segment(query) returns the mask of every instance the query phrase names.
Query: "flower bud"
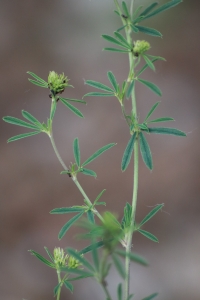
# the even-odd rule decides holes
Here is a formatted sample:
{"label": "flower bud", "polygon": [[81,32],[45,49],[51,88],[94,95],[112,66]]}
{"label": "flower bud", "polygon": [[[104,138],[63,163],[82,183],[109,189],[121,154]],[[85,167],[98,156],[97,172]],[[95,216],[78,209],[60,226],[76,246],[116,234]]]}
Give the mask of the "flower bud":
{"label": "flower bud", "polygon": [[60,75],[58,74],[54,71],[50,71],[48,78],[48,86],[53,96],[54,96],[63,92],[68,85],[69,78],[68,80],[64,73],[60,74]]}
{"label": "flower bud", "polygon": [[68,257],[70,257],[66,254],[65,253],[63,249],[59,247],[57,248],[55,248],[54,251],[54,261],[57,266],[61,267],[65,267],[67,263]]}
{"label": "flower bud", "polygon": [[150,45],[147,41],[143,40],[136,40],[138,41],[134,42],[133,53],[135,56],[138,56],[142,54],[150,49]]}
{"label": "flower bud", "polygon": [[82,264],[76,259],[72,256],[69,256],[68,261],[68,267],[74,269],[75,269],[81,266]]}

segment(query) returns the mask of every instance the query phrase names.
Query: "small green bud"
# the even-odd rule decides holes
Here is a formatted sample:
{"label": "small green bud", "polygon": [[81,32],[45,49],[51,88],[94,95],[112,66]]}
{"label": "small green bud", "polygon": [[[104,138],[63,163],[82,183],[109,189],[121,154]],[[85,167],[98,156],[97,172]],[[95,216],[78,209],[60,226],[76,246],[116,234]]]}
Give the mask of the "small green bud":
{"label": "small green bud", "polygon": [[55,248],[54,251],[54,260],[55,264],[59,267],[65,267],[67,263],[67,261],[69,257],[67,254],[65,254],[64,250],[62,248],[58,247],[59,248]]}
{"label": "small green bud", "polygon": [[68,267],[74,269],[75,269],[81,266],[82,264],[76,259],[72,256],[69,256],[68,261]]}
{"label": "small green bud", "polygon": [[149,50],[151,48],[149,43],[147,41],[143,40],[136,40],[138,41],[134,42],[133,53],[135,56],[138,56]]}
{"label": "small green bud", "polygon": [[60,74],[60,75],[58,74],[54,71],[50,71],[48,78],[48,86],[51,92],[54,96],[63,92],[68,85],[69,87],[68,81],[70,80],[63,74],[65,73]]}

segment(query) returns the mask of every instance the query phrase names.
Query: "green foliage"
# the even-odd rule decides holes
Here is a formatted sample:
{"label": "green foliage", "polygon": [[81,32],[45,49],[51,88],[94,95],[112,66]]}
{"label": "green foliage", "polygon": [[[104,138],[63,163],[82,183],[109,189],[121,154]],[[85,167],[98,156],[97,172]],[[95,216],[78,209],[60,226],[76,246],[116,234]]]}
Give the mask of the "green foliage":
{"label": "green foliage", "polygon": [[[156,71],[155,62],[164,58],[149,54],[151,46],[147,40],[137,39],[136,35],[158,37],[162,37],[161,32],[156,29],[140,25],[143,21],[160,14],[182,2],[181,0],[172,0],[162,5],[154,2],[143,9],[142,5],[135,7],[135,2],[131,1],[131,9],[124,0],[119,5],[118,0],[114,0],[116,8],[115,12],[122,22],[122,26],[111,35],[103,34],[101,38],[115,46],[103,48],[109,52],[128,54],[129,60],[129,71],[126,78],[122,83],[118,83],[114,73],[108,70],[107,75],[110,87],[100,82],[86,79],[85,84],[98,90],[86,94],[82,97],[115,97],[119,102],[123,116],[127,124],[131,136],[122,157],[121,170],[125,172],[131,161],[132,155],[135,148],[134,159],[133,193],[132,204],[125,202],[124,213],[121,224],[114,214],[108,211],[101,213],[97,210],[97,206],[107,204],[103,201],[99,201],[106,190],[104,188],[92,202],[89,198],[77,179],[78,173],[94,177],[98,175],[92,170],[85,167],[116,144],[112,143],[103,146],[81,163],[81,155],[78,137],[74,139],[73,146],[74,161],[68,169],[63,161],[56,147],[53,137],[53,123],[58,103],[61,103],[77,116],[83,119],[83,113],[72,104],[77,103],[87,104],[84,100],[65,98],[60,96],[67,87],[72,87],[67,76],[50,71],[47,82],[32,72],[27,72],[32,78],[28,79],[32,84],[49,89],[51,101],[49,116],[46,123],[42,123],[27,111],[22,110],[22,115],[25,121],[11,116],[3,117],[4,121],[11,124],[34,130],[34,131],[17,135],[10,138],[8,142],[14,141],[44,132],[49,136],[55,153],[63,168],[62,174],[68,174],[81,193],[84,201],[84,205],[74,205],[70,207],[62,207],[51,210],[50,214],[65,214],[76,213],[73,217],[68,220],[61,229],[58,235],[59,240],[63,238],[72,225],[76,224],[86,231],[78,237],[90,240],[89,245],[79,251],[67,247],[67,255],[61,247],[56,247],[52,255],[48,248],[44,247],[50,261],[34,250],[30,250],[31,254],[49,267],[56,270],[59,281],[54,289],[54,296],[59,300],[62,287],[66,288],[72,293],[74,288],[71,282],[89,277],[93,277],[102,287],[108,300],[112,300],[108,290],[106,279],[112,264],[124,281],[124,292],[120,282],[117,287],[117,300],[131,300],[133,296],[129,294],[129,269],[130,261],[146,266],[147,262],[143,257],[131,252],[131,246],[133,233],[137,232],[154,242],[158,242],[157,237],[142,228],[154,216],[161,210],[164,204],[156,205],[137,225],[135,220],[138,183],[138,149],[140,148],[142,158],[148,169],[153,170],[153,164],[151,151],[145,135],[160,134],[179,136],[187,136],[184,132],[174,128],[162,127],[148,127],[152,124],[174,121],[172,117],[167,116],[150,119],[160,102],[156,102],[150,109],[143,122],[139,122],[136,99],[136,90],[138,82],[159,96],[163,96],[160,87],[140,77],[147,68]],[[153,293],[142,300],[153,300],[158,294]],[[131,107],[126,108],[125,98],[131,98]],[[91,254],[92,260],[85,257],[86,254]],[[124,247],[122,251],[118,246],[121,244]],[[125,265],[121,260],[126,260]],[[95,219],[99,218],[100,222]]]}

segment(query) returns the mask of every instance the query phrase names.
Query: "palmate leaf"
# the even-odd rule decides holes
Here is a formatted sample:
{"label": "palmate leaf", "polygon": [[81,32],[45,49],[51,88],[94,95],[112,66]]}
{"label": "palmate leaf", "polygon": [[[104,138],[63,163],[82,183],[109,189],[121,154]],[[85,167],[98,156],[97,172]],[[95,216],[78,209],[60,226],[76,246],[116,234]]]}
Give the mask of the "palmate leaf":
{"label": "palmate leaf", "polygon": [[74,207],[72,207],[56,208],[50,211],[50,214],[64,214],[69,213],[80,212],[84,212],[85,210],[85,208],[73,206]]}
{"label": "palmate leaf", "polygon": [[37,130],[41,129],[35,124],[34,125],[26,122],[20,119],[14,117],[8,116],[4,117],[3,116],[3,120],[8,123],[15,125],[24,127],[33,129]]}
{"label": "palmate leaf", "polygon": [[147,214],[144,219],[140,222],[139,227],[141,227],[143,225],[153,217],[157,212],[163,208],[164,204],[160,204],[158,205]]}
{"label": "palmate leaf", "polygon": [[147,122],[150,123],[154,123],[163,122],[170,121],[174,121],[174,119],[170,117],[162,117],[160,118],[155,119]]}
{"label": "palmate leaf", "polygon": [[143,235],[149,239],[154,242],[159,242],[157,238],[158,237],[156,237],[151,233],[147,231],[140,229],[136,230],[141,233]]}
{"label": "palmate leaf", "polygon": [[124,152],[122,159],[121,168],[122,171],[125,171],[127,168],[130,162],[132,155],[134,147],[134,145],[136,138],[136,131],[131,137]]}
{"label": "palmate leaf", "polygon": [[84,168],[82,168],[81,171],[82,174],[94,177],[97,177],[97,174],[92,170]]}
{"label": "palmate leaf", "polygon": [[158,4],[158,2],[155,2],[153,3],[146,8],[140,15],[141,16],[145,16],[155,8]]}
{"label": "palmate leaf", "polygon": [[143,19],[143,20],[149,18],[158,14],[165,11],[166,10],[171,8],[177,5],[183,1],[181,0],[173,0],[161,6],[157,9],[155,10],[151,13],[146,15]]}
{"label": "palmate leaf", "polygon": [[148,265],[148,262],[141,256],[137,254],[131,252],[127,252],[123,250],[119,250],[117,249],[116,248],[115,253],[118,255],[122,257],[124,257],[128,256],[130,259],[132,261],[140,264],[146,266]]}
{"label": "palmate leaf", "polygon": [[62,284],[62,282],[60,282],[57,286],[55,286],[54,291],[54,295],[55,297],[58,293],[59,289]]}
{"label": "palmate leaf", "polygon": [[161,91],[156,85],[151,82],[141,79],[138,78],[137,80],[141,83],[145,85],[146,86],[156,94],[159,96],[162,96],[162,92]]}
{"label": "palmate leaf", "polygon": [[86,104],[86,101],[77,99],[65,98],[59,96],[58,99],[62,99],[68,101],[80,103]]}
{"label": "palmate leaf", "polygon": [[122,1],[122,8],[124,12],[127,17],[130,17],[129,10],[128,9],[125,1]]}
{"label": "palmate leaf", "polygon": [[142,299],[143,300],[151,300],[158,296],[158,293],[153,293],[155,294],[152,294]]}
{"label": "palmate leaf", "polygon": [[74,138],[73,149],[75,161],[78,167],[80,167],[80,151],[78,138],[76,138],[75,140]]}
{"label": "palmate leaf", "polygon": [[131,52],[128,50],[123,50],[115,48],[111,48],[107,47],[105,48],[103,48],[103,50],[113,52],[127,53]]}
{"label": "palmate leaf", "polygon": [[40,87],[47,88],[48,88],[48,85],[45,84],[35,80],[29,79],[28,79],[31,83]]}
{"label": "palmate leaf", "polygon": [[174,128],[170,128],[160,127],[161,128],[155,127],[157,128],[148,128],[150,133],[161,134],[165,134],[179,136],[185,136],[187,135],[183,132],[179,130]]}
{"label": "palmate leaf", "polygon": [[150,68],[154,71],[155,71],[155,67],[151,60],[149,59],[147,55],[142,55],[142,56],[149,67]]}
{"label": "palmate leaf", "polygon": [[31,132],[17,135],[12,137],[7,140],[8,143],[14,141],[24,138],[32,136],[40,133],[40,131],[34,131],[36,132]]}
{"label": "palmate leaf", "polygon": [[[138,17],[135,21],[135,19],[139,13],[140,11],[143,7],[143,5],[142,5],[138,7],[134,12],[132,16],[132,21],[133,19],[135,24],[136,23],[138,19]],[[140,16],[139,17],[140,19]]]}
{"label": "palmate leaf", "polygon": [[32,115],[28,112],[23,110],[22,109],[22,114],[24,118],[25,118],[29,121],[33,123],[42,129],[43,129],[43,127],[41,123]]}
{"label": "palmate leaf", "polygon": [[[152,63],[157,61],[158,60],[164,60],[165,62],[165,59],[161,57],[152,56],[150,55],[145,55],[149,57],[147,58],[150,58]],[[137,76],[141,75],[148,67],[148,64],[146,64],[136,73],[136,77]]]}
{"label": "palmate leaf", "polygon": [[71,248],[68,248],[67,250],[68,254],[76,259],[85,267],[89,270],[93,272],[94,272],[94,269],[92,265],[79,253],[75,250]]}
{"label": "palmate leaf", "polygon": [[87,213],[87,217],[90,222],[94,224],[95,224],[94,213],[90,210],[88,210]]}
{"label": "palmate leaf", "polygon": [[120,41],[116,39],[111,36],[107,35],[102,35],[103,38],[108,41],[122,47],[123,48],[130,50],[130,46],[128,43],[128,45],[123,43]]}
{"label": "palmate leaf", "polygon": [[67,222],[61,229],[58,235],[58,239],[61,240],[66,233],[73,224],[83,215],[84,211],[80,212],[80,213],[76,215]]}
{"label": "palmate leaf", "polygon": [[113,89],[112,89],[109,87],[99,82],[94,81],[90,80],[86,80],[85,83],[86,84],[95,88],[103,90],[107,92],[114,93]]}
{"label": "palmate leaf", "polygon": [[[81,276],[81,278],[93,277],[94,275],[93,273],[85,271],[85,270],[80,269],[76,268],[77,269],[73,268],[70,268],[64,267],[59,269],[61,270],[61,271],[74,274],[77,274]],[[78,280],[76,279],[70,278],[72,279],[68,279],[69,281]]]}
{"label": "palmate leaf", "polygon": [[145,118],[144,123],[145,123],[155,110],[159,104],[161,102],[158,102],[153,105]]}
{"label": "palmate leaf", "polygon": [[117,94],[118,91],[118,84],[114,75],[110,70],[107,74],[108,78],[114,89]]}
{"label": "palmate leaf", "polygon": [[67,280],[64,280],[64,284],[66,288],[70,290],[71,293],[73,293],[74,288],[72,284]]}
{"label": "palmate leaf", "polygon": [[124,280],[126,276],[126,273],[124,267],[124,266],[121,261],[119,257],[113,253],[112,255],[112,259],[117,270],[120,275]]}
{"label": "palmate leaf", "polygon": [[87,165],[88,164],[92,161],[98,157],[106,151],[116,145],[115,143],[111,143],[109,144],[104,146],[98,150],[85,161],[82,165],[83,166]]}
{"label": "palmate leaf", "polygon": [[116,95],[113,93],[107,93],[95,92],[91,92],[86,94],[82,97],[94,96],[95,98],[96,96],[99,97],[112,97]]}
{"label": "palmate leaf", "polygon": [[130,24],[131,28],[132,28],[133,32],[138,33],[139,31],[139,30],[134,24]]}
{"label": "palmate leaf", "polygon": [[44,247],[45,250],[52,261],[53,262],[54,262],[54,258],[47,247]]}
{"label": "palmate leaf", "polygon": [[[79,254],[85,254],[91,252],[94,246],[94,243],[86,247],[80,251],[79,250]],[[104,242],[102,241],[98,241],[100,242],[96,242],[95,245],[96,248],[100,248],[104,246]]]}
{"label": "palmate leaf", "polygon": [[140,143],[140,149],[141,155],[146,166],[151,170],[153,169],[153,165],[151,151],[147,141],[145,137],[141,131],[139,135]]}
{"label": "palmate leaf", "polygon": [[127,41],[120,33],[116,31],[115,33],[114,31],[115,36],[122,42],[120,43],[123,43],[125,47],[131,50],[132,49],[132,45],[130,45]]}
{"label": "palmate leaf", "polygon": [[101,191],[98,195],[94,201],[94,205],[97,205],[98,201],[106,190],[107,189],[105,189]]}
{"label": "palmate leaf", "polygon": [[38,76],[32,72],[28,71],[27,73],[37,80],[39,82],[43,84],[46,84],[48,88],[48,83]]}
{"label": "palmate leaf", "polygon": [[48,266],[55,269],[56,268],[54,263],[51,262],[35,251],[34,250],[30,250],[28,251],[32,253],[31,254],[38,258],[38,259]]}
{"label": "palmate leaf", "polygon": [[82,113],[79,111],[81,110],[79,110],[75,107],[69,103],[68,104],[68,100],[67,102],[64,98],[59,98],[64,105],[68,107],[71,111],[79,117],[83,118],[84,117]]}
{"label": "palmate leaf", "polygon": [[148,35],[150,35],[156,37],[162,37],[162,34],[157,30],[152,28],[136,25],[135,26],[139,31]]}

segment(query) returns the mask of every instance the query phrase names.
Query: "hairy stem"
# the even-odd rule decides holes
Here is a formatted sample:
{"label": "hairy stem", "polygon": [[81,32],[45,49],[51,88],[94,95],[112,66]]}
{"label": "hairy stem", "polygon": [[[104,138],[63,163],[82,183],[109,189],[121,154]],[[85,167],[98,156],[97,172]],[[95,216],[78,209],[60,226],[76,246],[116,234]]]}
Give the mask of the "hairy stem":
{"label": "hairy stem", "polygon": [[[61,290],[62,285],[60,285],[58,289],[57,296],[57,298],[55,299],[60,300],[60,296]],[[59,285],[61,282],[61,280],[60,271],[57,270],[58,280]]]}

